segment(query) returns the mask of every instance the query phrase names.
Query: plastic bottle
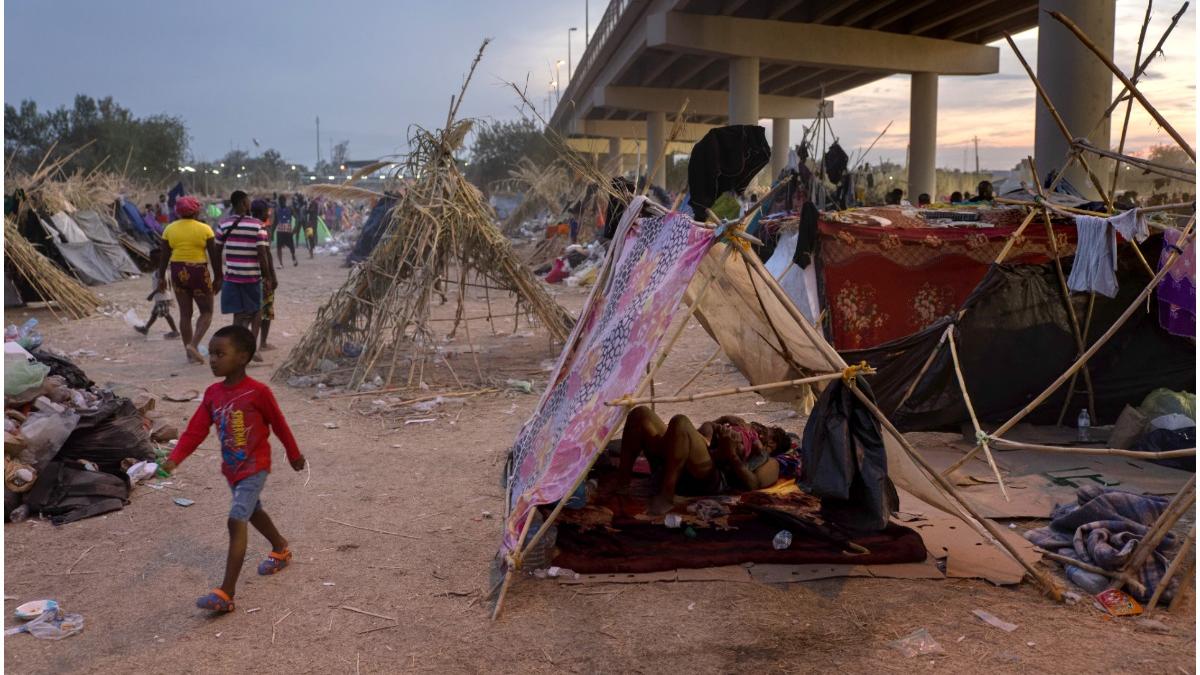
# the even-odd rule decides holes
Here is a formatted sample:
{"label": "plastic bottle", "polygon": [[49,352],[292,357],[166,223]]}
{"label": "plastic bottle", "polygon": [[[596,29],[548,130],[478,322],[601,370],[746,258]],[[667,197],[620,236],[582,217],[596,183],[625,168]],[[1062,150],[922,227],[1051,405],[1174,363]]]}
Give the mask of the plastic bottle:
{"label": "plastic bottle", "polygon": [[1077,421],[1078,439],[1079,442],[1090,442],[1090,429],[1091,421],[1089,413],[1087,409],[1083,408],[1079,414]]}
{"label": "plastic bottle", "polygon": [[14,324],[10,324],[6,327],[5,334],[5,341],[15,341],[20,337],[20,333],[18,327]]}
{"label": "plastic bottle", "polygon": [[772,543],[774,548],[777,550],[784,550],[790,548],[792,541],[792,533],[787,530],[780,530],[775,536]]}

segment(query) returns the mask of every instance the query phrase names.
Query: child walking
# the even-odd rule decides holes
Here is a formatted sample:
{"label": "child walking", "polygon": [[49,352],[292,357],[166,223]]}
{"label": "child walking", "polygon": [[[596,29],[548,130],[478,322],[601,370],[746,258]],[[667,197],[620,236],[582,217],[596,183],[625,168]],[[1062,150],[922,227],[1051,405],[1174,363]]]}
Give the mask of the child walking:
{"label": "child walking", "polygon": [[155,271],[151,278],[152,291],[145,300],[154,302],[148,321],[143,325],[134,328],[143,335],[148,335],[149,330],[157,318],[163,317],[171,329],[165,336],[166,339],[174,339],[179,337],[178,329],[170,313],[170,296],[166,290],[160,290],[162,276],[159,270],[158,257],[162,252],[156,247],[151,254],[151,261]]}
{"label": "child walking", "polygon": [[287,541],[278,531],[258,500],[270,470],[271,452],[268,436],[273,431],[283,445],[291,467],[298,472],[304,469],[305,461],[270,388],[246,375],[246,368],[256,350],[256,340],[250,329],[240,326],[227,326],[215,332],[209,343],[209,362],[213,375],[225,379],[208,387],[200,405],[162,468],[169,474],[204,441],[212,424],[216,426],[221,448],[222,471],[232,490],[232,503],[227,521],[230,539],[224,578],[222,585],[196,600],[197,607],[217,612],[233,612],[236,584],[247,553],[247,521],[270,542],[272,550],[258,566],[259,575],[273,575],[289,565],[292,557]]}

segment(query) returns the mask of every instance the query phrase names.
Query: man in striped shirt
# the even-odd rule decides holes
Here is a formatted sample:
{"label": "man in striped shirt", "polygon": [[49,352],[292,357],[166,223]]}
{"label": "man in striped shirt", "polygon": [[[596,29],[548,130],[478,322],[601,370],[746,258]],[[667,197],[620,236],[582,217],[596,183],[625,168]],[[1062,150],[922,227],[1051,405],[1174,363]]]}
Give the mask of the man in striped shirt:
{"label": "man in striped shirt", "polygon": [[[250,200],[244,191],[238,190],[231,193],[231,214],[220,220],[215,232],[215,241],[224,258],[224,281],[221,292],[221,308],[223,314],[234,314],[234,325],[249,327],[257,339],[259,333],[264,284],[273,289],[275,285],[274,271],[270,254],[270,243],[267,231],[262,222],[250,215]],[[262,357],[256,353],[254,360],[261,361]]]}

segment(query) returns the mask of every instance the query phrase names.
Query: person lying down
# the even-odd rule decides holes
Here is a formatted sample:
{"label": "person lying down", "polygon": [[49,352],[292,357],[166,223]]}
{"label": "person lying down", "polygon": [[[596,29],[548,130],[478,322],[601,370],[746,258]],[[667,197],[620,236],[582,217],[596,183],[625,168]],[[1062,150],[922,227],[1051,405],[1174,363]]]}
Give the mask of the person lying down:
{"label": "person lying down", "polygon": [[685,415],[675,415],[666,424],[647,406],[638,406],[630,412],[624,425],[615,491],[619,494],[628,492],[634,465],[639,455],[644,455],[649,462],[656,491],[649,504],[648,513],[661,514],[668,512],[677,503],[678,495],[701,496],[765,488],[776,482],[782,473],[779,456],[793,449],[792,435],[778,427],[770,427],[733,416],[724,416],[702,424],[697,428]]}

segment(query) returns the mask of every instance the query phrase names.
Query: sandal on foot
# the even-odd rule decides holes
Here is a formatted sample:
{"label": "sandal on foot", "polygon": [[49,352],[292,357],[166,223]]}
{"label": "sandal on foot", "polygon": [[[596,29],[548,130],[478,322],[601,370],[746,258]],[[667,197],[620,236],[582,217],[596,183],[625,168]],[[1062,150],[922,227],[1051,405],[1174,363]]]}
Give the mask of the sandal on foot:
{"label": "sandal on foot", "polygon": [[215,612],[228,613],[234,611],[235,607],[233,599],[220,589],[216,587],[208,594],[197,599],[196,604],[198,608],[209,610]]}
{"label": "sandal on foot", "polygon": [[266,559],[260,563],[257,570],[259,575],[271,575],[277,573],[285,568],[290,564],[292,557],[290,549],[280,553],[271,551]]}

